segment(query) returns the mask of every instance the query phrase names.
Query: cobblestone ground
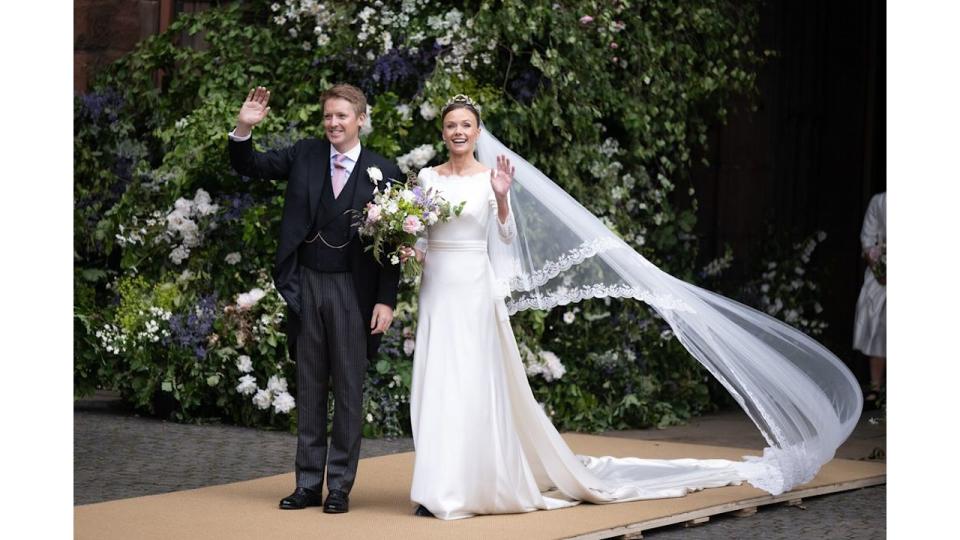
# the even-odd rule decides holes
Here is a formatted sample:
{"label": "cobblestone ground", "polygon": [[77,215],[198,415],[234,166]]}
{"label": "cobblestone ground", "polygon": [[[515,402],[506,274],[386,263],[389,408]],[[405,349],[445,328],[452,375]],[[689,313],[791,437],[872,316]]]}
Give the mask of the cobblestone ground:
{"label": "cobblestone ground", "polygon": [[[111,401],[102,399],[77,402],[74,413],[74,500],[77,505],[188,489],[252,479],[291,472],[297,438],[292,434],[221,425],[185,425],[136,416],[116,410]],[[886,537],[886,485],[806,499],[801,507],[761,507],[757,514],[742,518],[719,516],[705,524],[690,528],[676,526],[647,531],[643,537],[659,539],[760,539],[767,540],[800,538],[835,539],[877,539]],[[411,438],[397,439],[364,439],[360,457],[370,457],[414,450]],[[661,430],[659,438],[669,438]]]}
{"label": "cobblestone ground", "polygon": [[[292,472],[296,448],[296,435],[225,425],[188,425],[98,410],[74,409],[74,501],[78,505],[234,482]],[[399,439],[364,439],[361,445],[361,458],[377,456],[413,450],[412,438]]]}

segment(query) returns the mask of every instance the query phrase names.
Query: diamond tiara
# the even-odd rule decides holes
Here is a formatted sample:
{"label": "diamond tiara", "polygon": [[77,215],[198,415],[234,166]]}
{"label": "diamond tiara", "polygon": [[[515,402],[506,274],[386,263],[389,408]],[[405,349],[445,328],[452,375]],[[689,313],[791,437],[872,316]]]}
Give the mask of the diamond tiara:
{"label": "diamond tiara", "polygon": [[445,108],[451,105],[458,103],[462,103],[478,109],[478,105],[468,96],[464,94],[457,94],[448,100],[445,105]]}

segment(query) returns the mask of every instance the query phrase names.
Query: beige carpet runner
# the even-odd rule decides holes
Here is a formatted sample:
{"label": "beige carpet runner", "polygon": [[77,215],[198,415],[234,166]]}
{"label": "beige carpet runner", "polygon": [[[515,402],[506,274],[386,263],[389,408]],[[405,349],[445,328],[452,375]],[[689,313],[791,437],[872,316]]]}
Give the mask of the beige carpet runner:
{"label": "beige carpet runner", "polygon": [[[413,461],[412,452],[361,460],[357,480],[350,498],[350,513],[330,516],[317,507],[294,511],[278,510],[277,502],[294,488],[293,473],[210,487],[99,503],[75,507],[75,538],[92,540],[127,539],[314,539],[334,538],[461,539],[537,539],[579,537],[605,538],[673,523],[701,520],[706,516],[743,509],[748,514],[756,506],[885,483],[885,464],[836,459],[827,464],[813,481],[777,498],[748,485],[708,489],[679,498],[601,505],[582,504],[573,508],[510,515],[484,516],[449,522],[413,516],[414,506],[409,500]],[[653,458],[722,458],[736,460],[747,454],[759,455],[760,451],[700,445],[646,441],[565,433],[564,438],[576,453],[599,456],[605,455]],[[762,527],[762,513],[746,519],[755,519]]]}

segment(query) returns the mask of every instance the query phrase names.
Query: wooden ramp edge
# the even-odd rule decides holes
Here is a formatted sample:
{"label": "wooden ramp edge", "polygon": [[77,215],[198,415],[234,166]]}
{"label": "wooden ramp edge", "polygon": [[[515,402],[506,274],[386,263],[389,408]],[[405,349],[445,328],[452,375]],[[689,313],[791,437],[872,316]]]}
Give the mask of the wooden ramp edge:
{"label": "wooden ramp edge", "polygon": [[638,522],[570,537],[566,540],[593,540],[612,539],[637,540],[643,538],[642,533],[650,530],[673,525],[683,524],[687,526],[693,526],[705,523],[715,516],[727,514],[737,517],[748,517],[756,514],[759,507],[776,505],[797,506],[801,504],[803,499],[807,498],[886,484],[886,474],[873,477],[792,491],[776,496],[770,495],[721,504],[695,510]]}

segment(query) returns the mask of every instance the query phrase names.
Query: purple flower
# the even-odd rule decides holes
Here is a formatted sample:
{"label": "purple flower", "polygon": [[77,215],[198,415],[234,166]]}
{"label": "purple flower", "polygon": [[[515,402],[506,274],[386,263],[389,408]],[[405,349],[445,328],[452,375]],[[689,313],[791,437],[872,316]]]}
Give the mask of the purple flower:
{"label": "purple flower", "polygon": [[112,122],[116,121],[118,112],[124,103],[123,97],[111,87],[104,90],[81,95],[81,103],[83,107],[83,112],[91,121],[95,122],[99,121],[101,116],[106,113],[109,121]]}
{"label": "purple flower", "polygon": [[227,221],[240,219],[245,211],[254,205],[255,201],[252,195],[248,193],[238,193],[224,196],[218,199],[217,203],[224,211],[217,216],[217,221]]}
{"label": "purple flower", "polygon": [[[437,55],[444,48],[435,42],[429,45],[425,44],[412,54],[404,47],[399,47],[404,42],[401,36],[398,40],[398,46],[391,49],[373,61],[372,65],[357,51],[353,51],[352,60],[347,61],[347,71],[351,72],[354,79],[359,80],[363,90],[368,93],[368,98],[387,91],[392,91],[402,99],[410,98],[422,90],[426,80],[434,71]],[[350,57],[350,50],[345,56]]]}
{"label": "purple flower", "polygon": [[216,293],[200,298],[198,304],[185,313],[172,315],[169,320],[171,336],[166,342],[192,350],[198,359],[205,358],[207,351],[205,347],[208,337],[212,331],[216,315]]}

